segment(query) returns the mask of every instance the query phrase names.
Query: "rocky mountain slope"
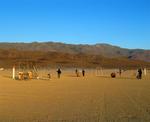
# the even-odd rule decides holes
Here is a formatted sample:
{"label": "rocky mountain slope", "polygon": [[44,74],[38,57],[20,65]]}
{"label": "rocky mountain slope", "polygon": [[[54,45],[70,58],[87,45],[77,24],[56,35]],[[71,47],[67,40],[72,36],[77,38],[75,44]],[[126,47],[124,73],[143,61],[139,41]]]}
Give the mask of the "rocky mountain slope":
{"label": "rocky mountain slope", "polygon": [[125,57],[129,59],[140,60],[141,60],[145,61],[150,62],[150,50],[136,49],[128,49],[122,48],[115,46],[113,46],[108,44],[104,44],[86,45],[76,45],[60,43],[49,42],[41,43],[33,42],[35,43],[0,43],[0,49],[13,49],[25,51],[35,51],[52,52],[60,52],[74,54],[81,54],[100,55],[106,57]]}
{"label": "rocky mountain slope", "polygon": [[0,67],[10,67],[15,64],[17,65],[20,63],[27,63],[25,64],[34,63],[40,67],[47,66],[56,67],[60,66],[71,67],[94,67],[101,66],[110,68],[119,67],[139,67],[143,66],[144,67],[150,67],[150,50],[132,49],[134,50],[121,48],[119,47],[106,44],[86,45],[75,45],[59,43],[48,42],[46,43],[39,43],[33,42],[35,43],[0,43]]}

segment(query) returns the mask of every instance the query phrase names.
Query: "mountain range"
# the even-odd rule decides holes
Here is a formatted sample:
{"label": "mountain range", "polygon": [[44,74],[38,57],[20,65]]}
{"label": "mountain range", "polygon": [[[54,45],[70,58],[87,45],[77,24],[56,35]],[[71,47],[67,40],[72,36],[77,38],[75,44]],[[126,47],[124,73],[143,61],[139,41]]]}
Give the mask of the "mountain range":
{"label": "mountain range", "polygon": [[51,42],[43,42],[41,43],[35,42],[31,43],[0,43],[0,56],[1,62],[0,60],[0,65],[5,65],[4,63],[8,62],[10,65],[14,63],[18,62],[22,60],[33,60],[37,62],[41,65],[48,64],[60,64],[79,66],[83,65],[88,66],[104,65],[105,66],[114,67],[118,65],[123,66],[127,65],[134,66],[145,65],[150,66],[150,50],[138,49],[130,49],[122,48],[120,47],[107,44],[98,44],[92,45],[84,44],[86,45],[80,44],[78,45],[61,43]]}

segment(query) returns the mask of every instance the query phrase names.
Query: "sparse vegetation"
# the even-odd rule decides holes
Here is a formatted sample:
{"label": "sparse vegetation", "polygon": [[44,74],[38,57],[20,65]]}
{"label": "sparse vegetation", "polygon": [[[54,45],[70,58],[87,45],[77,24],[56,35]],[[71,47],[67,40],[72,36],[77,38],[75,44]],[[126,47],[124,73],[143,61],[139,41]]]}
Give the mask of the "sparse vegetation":
{"label": "sparse vegetation", "polygon": [[[119,67],[134,68],[141,66],[143,66],[150,67],[150,63],[149,61],[150,55],[150,51],[138,50],[132,50],[132,55],[130,50],[129,52],[130,56],[126,56],[128,51],[127,49],[122,49],[118,47],[108,45],[104,44],[90,45],[70,45],[59,43],[52,43],[47,43],[6,43],[0,44],[0,66],[3,67],[8,68],[15,64],[17,65],[21,62],[25,62],[27,63],[29,62],[27,61],[36,63],[38,67],[49,66],[54,67],[60,65],[66,67],[75,67],[73,66],[82,67],[96,67],[100,65],[104,67],[111,68]],[[141,58],[143,58],[143,62],[142,60],[140,61]]]}

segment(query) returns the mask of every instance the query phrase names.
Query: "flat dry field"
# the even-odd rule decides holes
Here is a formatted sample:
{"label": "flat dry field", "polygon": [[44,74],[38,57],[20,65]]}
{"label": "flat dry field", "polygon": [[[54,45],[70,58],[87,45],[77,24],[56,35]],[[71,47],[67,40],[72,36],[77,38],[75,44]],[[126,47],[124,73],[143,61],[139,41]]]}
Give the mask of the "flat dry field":
{"label": "flat dry field", "polygon": [[[89,71],[86,77],[75,77],[74,71],[64,71],[60,79],[56,79],[55,70],[51,80],[29,80],[23,81],[13,80],[10,78],[11,72],[9,71],[0,71],[0,122],[150,122],[150,73],[145,77],[141,80],[134,79],[135,71],[128,71],[124,72],[122,77],[118,77],[114,79],[110,78],[108,75],[112,71],[104,71],[104,76],[95,76],[94,71]],[[47,71],[40,71],[44,74]]]}

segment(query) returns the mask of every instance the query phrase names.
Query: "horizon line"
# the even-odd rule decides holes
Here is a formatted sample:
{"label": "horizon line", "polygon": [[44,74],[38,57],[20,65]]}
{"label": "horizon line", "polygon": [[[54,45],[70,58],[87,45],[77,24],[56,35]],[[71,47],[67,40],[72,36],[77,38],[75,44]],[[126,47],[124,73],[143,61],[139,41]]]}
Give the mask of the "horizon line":
{"label": "horizon line", "polygon": [[70,43],[59,41],[0,41],[0,44],[4,43],[15,44],[16,43],[17,44],[22,43],[26,44],[37,43],[57,43],[71,45],[84,45],[82,46],[87,45],[93,46],[96,45],[107,45],[116,47],[125,49],[138,50],[150,50],[150,49],[144,48],[133,48],[123,47],[119,45],[112,44],[108,43]]}

